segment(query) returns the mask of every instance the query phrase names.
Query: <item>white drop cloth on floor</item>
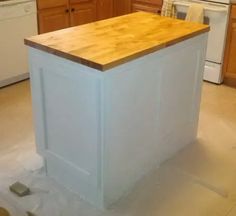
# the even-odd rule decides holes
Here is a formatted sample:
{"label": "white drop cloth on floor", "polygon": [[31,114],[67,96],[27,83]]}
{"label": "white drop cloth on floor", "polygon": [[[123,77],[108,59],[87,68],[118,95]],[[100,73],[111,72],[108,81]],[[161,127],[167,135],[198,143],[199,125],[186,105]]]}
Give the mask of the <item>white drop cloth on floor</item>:
{"label": "white drop cloth on floor", "polygon": [[[147,176],[135,186],[135,188],[125,197],[109,209],[103,211],[95,208],[82,200],[74,194],[44,175],[44,170],[39,168],[42,166],[42,161],[35,153],[35,146],[32,134],[28,135],[28,129],[20,130],[18,135],[14,137],[12,135],[6,136],[7,129],[5,125],[1,128],[5,130],[5,138],[1,139],[3,135],[0,136],[1,142],[5,141],[0,146],[0,205],[6,208],[10,211],[12,216],[26,216],[26,211],[30,211],[34,213],[38,216],[236,216],[236,98],[236,90],[225,87],[221,87],[205,84],[203,91],[203,97],[199,129],[199,138],[195,144],[188,146],[174,157],[162,165],[159,170]],[[16,181],[20,181],[30,187],[32,191],[31,195],[20,198],[8,191],[9,185]],[[22,109],[18,112],[21,113],[26,109]],[[19,126],[22,124],[19,119]],[[14,102],[11,107],[15,107]],[[18,103],[22,103],[21,99]]]}
{"label": "white drop cloth on floor", "polygon": [[[189,146],[172,159],[162,165],[160,169],[149,175],[137,184],[133,191],[108,210],[101,211],[81,200],[78,196],[74,194],[44,175],[43,169],[38,169],[42,164],[41,158],[34,153],[34,148],[22,149],[13,147],[0,158],[0,206],[3,206],[9,210],[12,216],[26,216],[26,212],[30,211],[39,216],[145,216],[186,216],[193,211],[192,216],[226,216],[232,210],[236,203],[236,174],[235,170],[236,160],[236,151],[229,148],[227,153],[227,149],[222,149],[218,152],[212,152],[205,146],[203,140],[197,143]],[[20,181],[30,187],[32,192],[31,195],[20,198],[8,191],[8,186],[16,181]],[[215,157],[218,156],[223,158]]]}

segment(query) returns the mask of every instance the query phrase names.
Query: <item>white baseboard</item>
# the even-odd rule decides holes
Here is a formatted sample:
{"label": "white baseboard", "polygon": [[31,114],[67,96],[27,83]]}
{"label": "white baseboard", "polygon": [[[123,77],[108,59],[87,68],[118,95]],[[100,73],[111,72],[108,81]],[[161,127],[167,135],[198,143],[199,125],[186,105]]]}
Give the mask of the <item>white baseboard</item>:
{"label": "white baseboard", "polygon": [[7,79],[1,80],[0,81],[0,88],[6,86],[10,84],[12,84],[16,82],[18,82],[22,80],[30,78],[29,77],[29,73],[23,73],[25,74],[21,74]]}

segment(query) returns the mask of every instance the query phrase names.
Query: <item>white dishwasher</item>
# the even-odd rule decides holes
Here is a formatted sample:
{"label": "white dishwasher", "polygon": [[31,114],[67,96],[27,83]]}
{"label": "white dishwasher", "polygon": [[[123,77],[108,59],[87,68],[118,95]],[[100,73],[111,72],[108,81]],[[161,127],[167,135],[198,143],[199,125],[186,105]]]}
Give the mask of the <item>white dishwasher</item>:
{"label": "white dishwasher", "polygon": [[0,0],[0,87],[25,79],[29,77],[28,68],[28,64],[27,49],[24,44],[24,38],[37,34],[37,26],[36,3],[34,0],[6,0],[4,1]]}

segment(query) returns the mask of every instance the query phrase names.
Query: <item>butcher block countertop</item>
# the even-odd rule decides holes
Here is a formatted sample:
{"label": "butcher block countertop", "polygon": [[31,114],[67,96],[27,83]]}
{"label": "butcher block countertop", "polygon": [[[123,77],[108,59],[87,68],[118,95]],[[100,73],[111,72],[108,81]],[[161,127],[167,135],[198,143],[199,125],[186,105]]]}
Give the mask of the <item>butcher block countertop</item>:
{"label": "butcher block countertop", "polygon": [[25,39],[25,44],[27,45],[44,51],[99,70],[104,71],[129,61],[172,45],[205,32],[209,31],[209,26],[201,24],[186,22],[181,20],[164,17],[154,14],[143,12],[137,12],[130,14],[79,26],[70,28],[35,36]]}

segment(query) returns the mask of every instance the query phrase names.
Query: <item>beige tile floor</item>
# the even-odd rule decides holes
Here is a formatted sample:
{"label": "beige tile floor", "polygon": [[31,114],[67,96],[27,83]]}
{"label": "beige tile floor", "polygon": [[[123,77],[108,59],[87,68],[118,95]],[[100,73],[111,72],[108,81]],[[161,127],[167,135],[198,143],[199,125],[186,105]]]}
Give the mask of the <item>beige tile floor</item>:
{"label": "beige tile floor", "polygon": [[[236,89],[231,88],[223,85],[219,86],[207,83],[204,83],[200,116],[198,138],[196,143],[188,146],[162,165],[157,171],[147,176],[134,187],[133,191],[108,210],[104,211],[97,210],[76,198],[69,192],[64,192],[53,180],[37,176],[33,173],[25,173],[20,162],[24,157],[35,151],[34,142],[34,136],[32,124],[32,112],[30,102],[29,82],[25,81],[2,89],[0,89],[0,206],[2,201],[6,197],[14,204],[25,210],[31,208],[37,215],[50,216],[99,216],[103,215],[110,216],[210,216],[236,216]],[[1,179],[14,180],[24,180],[33,186],[37,186],[43,190],[48,190],[48,193],[41,196],[36,193],[30,197],[22,199],[16,199],[6,192],[7,184]],[[40,200],[40,205],[36,206],[31,199]]]}

